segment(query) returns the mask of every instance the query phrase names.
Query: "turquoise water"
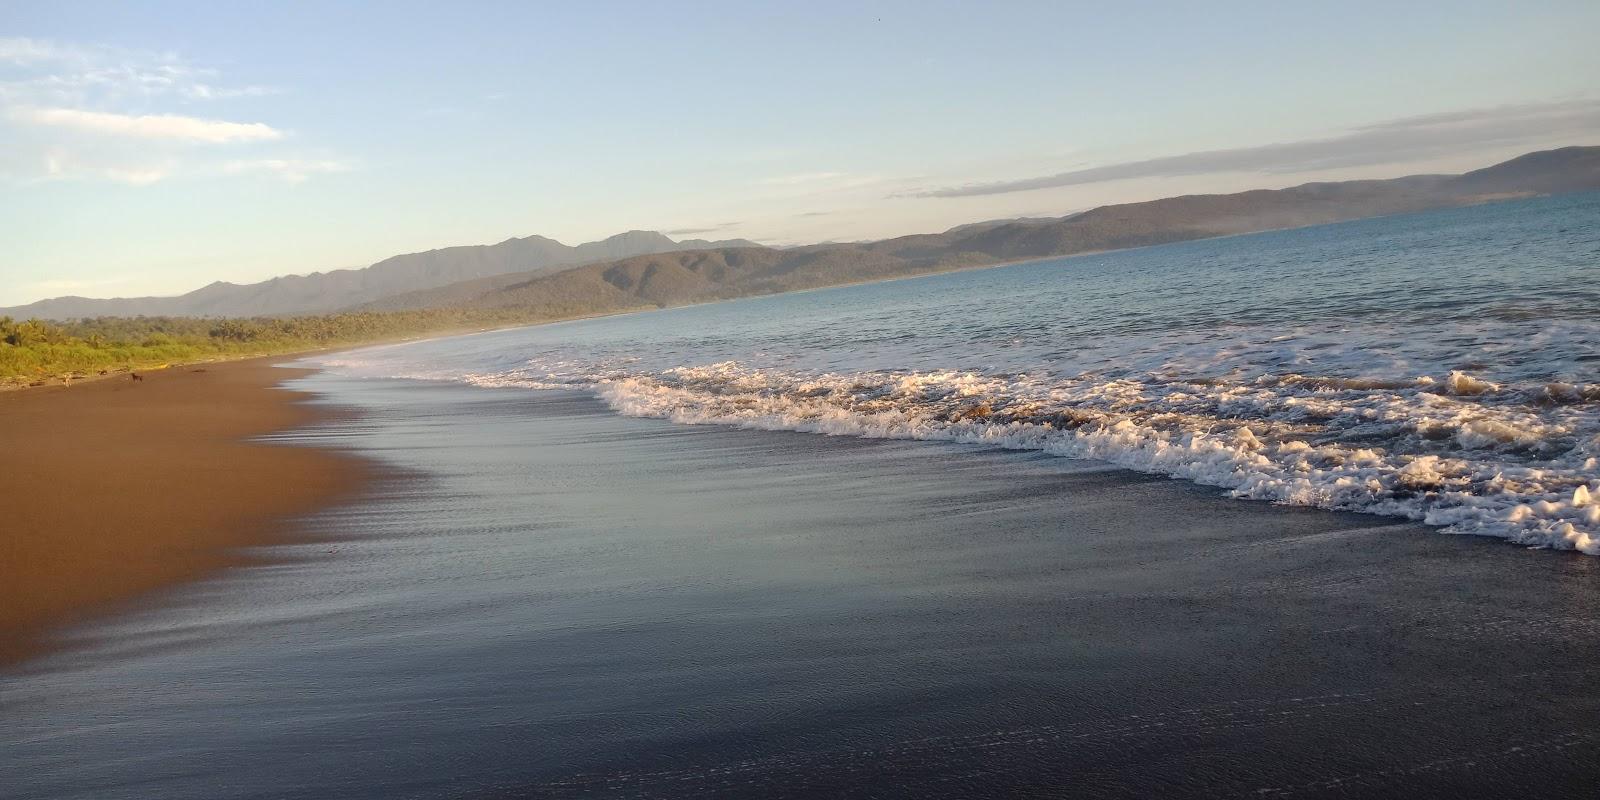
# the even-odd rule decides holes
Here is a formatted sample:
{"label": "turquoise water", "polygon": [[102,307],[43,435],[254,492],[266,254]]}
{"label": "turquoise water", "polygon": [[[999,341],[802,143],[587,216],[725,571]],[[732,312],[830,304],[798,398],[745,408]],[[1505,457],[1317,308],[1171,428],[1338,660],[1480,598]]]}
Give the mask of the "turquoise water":
{"label": "turquoise water", "polygon": [[1241,498],[1405,517],[1457,532],[1497,536],[1528,545],[1600,553],[1600,360],[1600,194],[1588,193],[1225,238],[922,278],[527,328],[339,354],[320,363],[351,376],[426,378],[491,387],[584,388],[623,413],[671,420],[861,436],[980,442],[1101,461],[1218,486]]}

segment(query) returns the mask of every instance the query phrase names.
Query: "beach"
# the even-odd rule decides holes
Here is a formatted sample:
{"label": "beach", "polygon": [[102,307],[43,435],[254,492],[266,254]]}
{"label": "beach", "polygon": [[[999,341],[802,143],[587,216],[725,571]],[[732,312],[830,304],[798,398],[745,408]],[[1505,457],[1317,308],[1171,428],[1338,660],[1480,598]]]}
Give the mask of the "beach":
{"label": "beach", "polygon": [[968,445],[819,436],[619,417],[585,394],[311,375],[293,382],[326,404],[360,410],[276,438],[364,454],[387,468],[361,498],[307,517],[302,540],[279,540],[255,561],[163,593],[162,599],[76,629],[83,646],[39,658],[0,678],[0,781],[22,798],[576,797],[1009,797],[1013,796],[1580,797],[1595,782],[1592,638],[1600,627],[1593,558],[1438,533],[1402,521],[1230,500],[1207,488],[1075,460]]}
{"label": "beach", "polygon": [[[29,599],[48,635],[0,673],[0,784],[20,798],[77,799],[711,797],[1589,797],[1600,782],[1596,649],[1600,464],[1600,326],[1594,319],[1592,196],[1533,200],[907,280],[317,354],[277,370],[260,361],[0,397],[20,472],[16,518],[61,540],[28,539]],[[143,520],[142,538],[120,534],[122,519]]]}
{"label": "beach", "polygon": [[280,358],[174,367],[142,373],[140,382],[123,375],[66,386],[51,386],[0,393],[0,451],[6,458],[3,555],[0,559],[0,662],[15,662],[49,648],[48,632],[247,558],[240,549],[292,535],[292,519],[357,492],[370,470],[360,459],[323,450],[275,446],[249,441],[253,437],[306,424],[326,413],[300,403],[301,396],[274,386],[305,371],[276,368]]}
{"label": "beach", "polygon": [[1334,14],[1316,4],[768,3],[753,9],[698,3],[260,4],[19,2],[0,19],[0,724],[0,800],[1600,800],[1600,94],[1600,3],[1419,3]]}

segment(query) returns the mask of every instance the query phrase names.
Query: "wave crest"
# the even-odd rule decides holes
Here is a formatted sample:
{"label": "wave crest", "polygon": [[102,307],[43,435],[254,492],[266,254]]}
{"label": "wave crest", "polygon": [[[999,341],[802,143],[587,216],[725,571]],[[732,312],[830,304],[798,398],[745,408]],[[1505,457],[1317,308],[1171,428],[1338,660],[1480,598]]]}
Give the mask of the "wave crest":
{"label": "wave crest", "polygon": [[1054,379],[961,372],[802,374],[724,363],[600,380],[597,393],[618,412],[694,424],[712,423],[839,435],[965,442],[1088,458],[1228,489],[1234,497],[1409,518],[1453,532],[1495,536],[1522,544],[1600,554],[1600,481],[1595,480],[1600,431],[1581,391],[1563,391],[1567,403],[1541,405],[1527,401],[1547,389],[1495,385],[1456,371],[1440,382],[1425,378],[1407,381],[1319,378],[1294,375],[1243,382],[1076,378]]}

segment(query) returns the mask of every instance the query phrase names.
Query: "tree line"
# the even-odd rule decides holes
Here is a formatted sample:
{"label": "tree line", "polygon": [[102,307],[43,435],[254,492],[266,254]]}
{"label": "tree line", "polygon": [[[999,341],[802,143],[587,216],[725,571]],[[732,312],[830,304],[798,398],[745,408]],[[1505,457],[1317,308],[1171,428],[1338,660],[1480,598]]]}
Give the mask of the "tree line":
{"label": "tree line", "polygon": [[62,321],[0,319],[0,382],[23,383],[87,376],[106,371],[151,368],[167,364],[257,355],[266,355],[373,342],[410,336],[542,321],[511,309],[443,309],[409,311],[340,313],[310,316],[233,318],[149,317],[101,317]]}

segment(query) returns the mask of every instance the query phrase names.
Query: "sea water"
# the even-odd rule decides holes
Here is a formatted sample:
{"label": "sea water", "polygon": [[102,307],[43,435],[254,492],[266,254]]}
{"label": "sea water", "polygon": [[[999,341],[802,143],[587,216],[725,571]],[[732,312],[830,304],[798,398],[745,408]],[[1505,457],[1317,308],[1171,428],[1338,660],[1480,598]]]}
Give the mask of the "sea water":
{"label": "sea water", "polygon": [[981,270],[524,328],[361,350],[322,358],[320,364],[347,376],[415,378],[535,391],[582,388],[625,415],[836,435],[978,443],[1100,461],[1222,488],[1236,498],[1408,518],[1451,532],[1501,537],[1520,544],[1600,554],[1600,193],[1584,193],[1033,262]]}

